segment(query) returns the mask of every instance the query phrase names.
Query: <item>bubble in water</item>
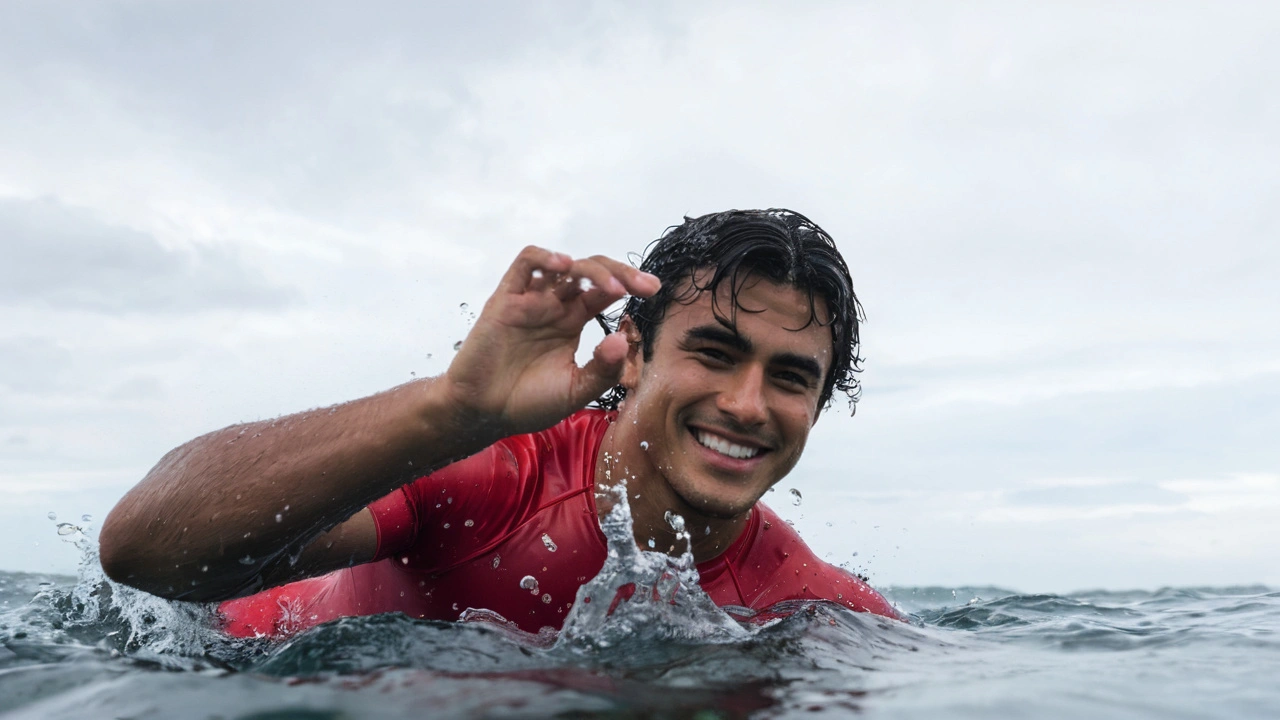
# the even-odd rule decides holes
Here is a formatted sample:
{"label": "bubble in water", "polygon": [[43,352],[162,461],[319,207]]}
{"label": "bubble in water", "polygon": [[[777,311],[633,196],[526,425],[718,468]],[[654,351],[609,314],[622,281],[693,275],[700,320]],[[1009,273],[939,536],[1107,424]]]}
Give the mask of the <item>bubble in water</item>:
{"label": "bubble in water", "polygon": [[495,570],[499,567],[501,559],[499,555],[495,554],[492,562],[492,566]]}
{"label": "bubble in water", "polygon": [[792,487],[789,491],[792,498],[793,505],[797,506],[801,505],[802,500],[802,496],[799,490]]}
{"label": "bubble in water", "polygon": [[73,524],[64,522],[57,525],[57,533],[61,536],[66,536],[78,533],[82,529]]}
{"label": "bubble in water", "polygon": [[547,534],[543,532],[541,539],[547,550],[551,552],[557,552],[558,547],[551,537]]}
{"label": "bubble in water", "polygon": [[536,578],[530,575],[526,575],[520,581],[519,585],[522,589],[529,590],[532,595],[539,595],[539,587]]}
{"label": "bubble in water", "polygon": [[464,526],[467,527],[473,527],[475,522],[471,519],[466,519],[464,522]]}
{"label": "bubble in water", "polygon": [[47,515],[48,519],[52,521],[56,521],[57,517],[56,513],[52,511],[50,511]]}
{"label": "bubble in water", "polygon": [[641,441],[640,444],[640,448],[643,450],[647,451],[649,444],[647,441]]}
{"label": "bubble in water", "polygon": [[550,604],[552,600],[551,594],[543,594],[541,599],[544,604]]}
{"label": "bubble in water", "polygon": [[455,352],[460,350],[463,344],[463,340],[459,340],[453,345],[453,349]]}

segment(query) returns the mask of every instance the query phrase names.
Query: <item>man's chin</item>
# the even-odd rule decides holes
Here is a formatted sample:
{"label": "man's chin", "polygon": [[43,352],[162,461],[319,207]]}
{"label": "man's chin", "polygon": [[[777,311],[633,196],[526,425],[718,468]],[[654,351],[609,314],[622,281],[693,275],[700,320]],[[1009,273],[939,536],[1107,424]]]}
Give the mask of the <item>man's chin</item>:
{"label": "man's chin", "polygon": [[716,520],[732,520],[740,518],[751,510],[758,498],[744,504],[713,497],[692,497],[676,492],[684,504],[705,518]]}

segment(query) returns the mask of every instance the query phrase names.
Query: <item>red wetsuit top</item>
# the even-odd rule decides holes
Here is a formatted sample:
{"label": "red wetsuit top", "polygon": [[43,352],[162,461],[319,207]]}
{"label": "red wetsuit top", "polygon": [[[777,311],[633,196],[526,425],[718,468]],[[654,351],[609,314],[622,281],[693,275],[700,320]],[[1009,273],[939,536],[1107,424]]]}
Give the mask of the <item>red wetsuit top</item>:
{"label": "red wetsuit top", "polygon": [[[543,432],[509,437],[472,456],[413,482],[370,505],[379,537],[374,561],[223,603],[219,608],[227,633],[241,637],[286,635],[339,617],[400,611],[412,617],[453,621],[469,608],[493,610],[528,633],[561,626],[580,586],[595,576],[604,564],[608,546],[599,525],[594,498],[596,455],[613,414],[588,408]],[[830,600],[855,610],[898,617],[888,602],[861,580],[818,559],[788,524],[762,503],[755,504],[743,533],[719,557],[697,564],[701,587],[717,605],[763,610],[786,600]]]}

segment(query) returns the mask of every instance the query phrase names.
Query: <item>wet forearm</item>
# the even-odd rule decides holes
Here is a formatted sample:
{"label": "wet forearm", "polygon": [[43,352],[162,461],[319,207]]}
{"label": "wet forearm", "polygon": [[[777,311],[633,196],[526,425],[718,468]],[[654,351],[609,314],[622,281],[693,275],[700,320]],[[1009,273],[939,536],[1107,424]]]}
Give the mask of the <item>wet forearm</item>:
{"label": "wet forearm", "polygon": [[418,476],[483,447],[489,439],[456,418],[437,380],[423,380],[340,406],[309,411],[272,420],[228,427],[196,439],[170,452],[111,512],[101,532],[102,565],[113,578],[162,595],[182,595],[184,585],[200,583],[208,590],[224,588],[231,593],[260,577],[263,568],[275,563],[379,497]]}

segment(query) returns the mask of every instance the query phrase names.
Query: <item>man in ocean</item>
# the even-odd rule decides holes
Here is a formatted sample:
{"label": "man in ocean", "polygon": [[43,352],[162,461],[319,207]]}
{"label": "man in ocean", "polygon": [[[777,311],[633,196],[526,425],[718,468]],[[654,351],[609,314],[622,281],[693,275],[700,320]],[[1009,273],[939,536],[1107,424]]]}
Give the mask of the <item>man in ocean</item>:
{"label": "man in ocean", "polygon": [[[169,453],[111,512],[100,533],[101,562],[110,578],[163,597],[218,602],[228,632],[241,636],[286,634],[341,616],[397,612],[420,618],[455,621],[469,608],[491,610],[528,632],[561,627],[578,589],[601,569],[608,549],[600,524],[625,482],[637,545],[672,553],[692,551],[702,588],[717,604],[759,611],[788,600],[825,600],[894,618],[893,607],[860,579],[822,561],[759,499],[793,468],[819,415],[837,390],[856,399],[859,307],[846,266],[829,235],[807,218],[787,210],[727,211],[687,220],[654,243],[638,269],[600,255],[580,260],[532,246],[522,251],[508,270],[445,373],[338,406],[226,428],[193,440]],[[629,296],[620,318],[582,368],[574,360],[582,329],[613,303]]]}

